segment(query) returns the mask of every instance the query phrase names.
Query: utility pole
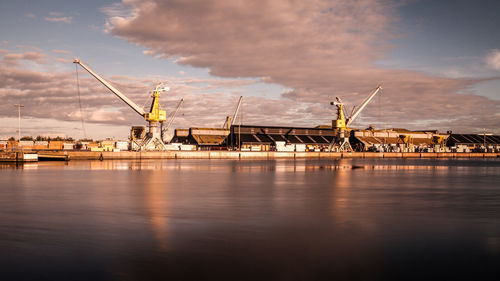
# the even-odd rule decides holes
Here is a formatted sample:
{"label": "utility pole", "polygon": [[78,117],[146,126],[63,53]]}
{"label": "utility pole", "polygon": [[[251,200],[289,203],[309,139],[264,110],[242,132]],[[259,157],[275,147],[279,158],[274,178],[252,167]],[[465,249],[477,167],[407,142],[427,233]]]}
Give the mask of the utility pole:
{"label": "utility pole", "polygon": [[484,128],[483,131],[484,131],[483,134],[483,151],[485,152],[487,151],[486,146],[486,128]]}
{"label": "utility pole", "polygon": [[483,134],[479,134],[482,135],[483,135],[483,150],[484,152],[488,152],[486,145],[486,136],[490,136],[494,134],[490,133],[488,133],[486,132],[486,128],[483,128]]}
{"label": "utility pole", "polygon": [[238,148],[240,152],[241,150],[241,121],[242,117],[239,118],[238,134]]}
{"label": "utility pole", "polygon": [[15,104],[14,106],[18,107],[18,140],[22,139],[21,138],[21,107],[24,107],[24,105],[20,104]]}

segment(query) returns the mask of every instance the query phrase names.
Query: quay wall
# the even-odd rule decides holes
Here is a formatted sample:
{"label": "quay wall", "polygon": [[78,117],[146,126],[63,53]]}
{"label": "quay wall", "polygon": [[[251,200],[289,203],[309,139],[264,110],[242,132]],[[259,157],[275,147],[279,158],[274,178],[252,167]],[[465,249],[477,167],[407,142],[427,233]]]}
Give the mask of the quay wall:
{"label": "quay wall", "polygon": [[[125,160],[158,159],[274,159],[287,158],[292,159],[296,158],[319,159],[352,158],[493,158],[500,157],[500,153],[411,153],[369,152],[273,152],[227,151],[173,151],[151,152],[139,152],[131,151],[109,152],[71,151],[39,151],[38,155],[40,159],[54,157],[60,157],[60,159],[73,160],[117,160],[121,159]],[[0,152],[0,161],[19,161],[19,152]]]}
{"label": "quay wall", "polygon": [[[121,160],[164,159],[284,159],[293,159],[297,158],[318,159],[355,158],[495,158],[500,157],[500,153],[414,153],[374,152],[273,152],[229,151],[183,151],[141,152],[130,151],[110,152],[74,151],[38,151],[39,160],[54,158],[58,158],[64,160]],[[0,151],[0,162],[22,162],[22,153],[28,152],[12,152]],[[29,153],[37,153],[35,151]]]}

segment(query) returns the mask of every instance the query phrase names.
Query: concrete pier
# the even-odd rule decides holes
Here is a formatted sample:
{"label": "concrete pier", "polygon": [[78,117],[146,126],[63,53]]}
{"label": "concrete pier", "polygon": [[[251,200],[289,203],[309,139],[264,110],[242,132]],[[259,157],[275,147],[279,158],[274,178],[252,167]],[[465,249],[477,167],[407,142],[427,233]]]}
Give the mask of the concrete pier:
{"label": "concrete pier", "polygon": [[[102,152],[80,151],[40,151],[39,154],[45,158],[50,158],[50,157],[68,160],[116,160],[124,159],[130,160],[153,159],[273,159],[288,158],[293,159],[297,158],[320,159],[353,158],[495,158],[500,157],[500,153],[413,153],[373,152],[346,152],[342,153],[338,152],[261,152],[239,151],[169,151],[147,152],[124,151],[118,152]],[[23,155],[29,153],[37,153],[35,152],[0,152],[0,161],[5,162],[22,162]]]}
{"label": "concrete pier", "polygon": [[38,157],[37,152],[27,151],[16,151],[10,152],[0,151],[0,162],[16,162],[20,163],[25,162],[34,162],[38,161]]}

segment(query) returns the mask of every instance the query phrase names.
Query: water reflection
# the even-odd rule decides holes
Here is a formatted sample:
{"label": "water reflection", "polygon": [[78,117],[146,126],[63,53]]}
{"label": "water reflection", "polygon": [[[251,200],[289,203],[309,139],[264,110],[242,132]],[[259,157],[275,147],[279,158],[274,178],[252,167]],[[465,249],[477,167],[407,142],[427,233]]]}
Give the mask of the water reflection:
{"label": "water reflection", "polygon": [[[226,163],[235,163],[232,167],[234,172],[248,172],[303,173],[322,170],[336,171],[361,169],[368,170],[390,170],[394,171],[417,170],[426,170],[445,171],[451,169],[459,169],[466,170],[478,166],[484,166],[485,168],[494,169],[500,165],[495,159],[475,159],[468,162],[461,159],[451,159],[446,162],[441,159],[399,159],[395,161],[394,159],[348,159],[320,160],[297,159],[293,160],[284,159],[272,160],[192,160],[187,159],[179,160],[138,160],[72,161],[68,162],[60,161],[39,162],[31,163],[0,163],[0,169],[46,169],[63,167],[64,166],[70,169],[111,170],[160,170],[209,171],[224,170],[226,167]],[[198,165],[199,161],[204,161],[206,165]]]}
{"label": "water reflection", "polygon": [[216,280],[298,280],[339,279],[394,280],[465,277],[479,280],[485,274],[497,274],[500,257],[500,215],[499,161],[396,160],[345,159],[327,160],[284,160],[269,161],[207,160],[82,161],[34,163],[20,166],[6,165],[0,169],[0,280],[36,279],[41,276],[51,280],[64,279],[79,280],[197,280],[209,278]]}
{"label": "water reflection", "polygon": [[164,177],[168,177],[168,173],[157,171],[153,171],[148,178],[144,185],[146,194],[146,202],[149,218],[156,241],[157,240],[159,249],[166,252],[168,245],[167,241],[168,229],[168,195],[163,181]]}

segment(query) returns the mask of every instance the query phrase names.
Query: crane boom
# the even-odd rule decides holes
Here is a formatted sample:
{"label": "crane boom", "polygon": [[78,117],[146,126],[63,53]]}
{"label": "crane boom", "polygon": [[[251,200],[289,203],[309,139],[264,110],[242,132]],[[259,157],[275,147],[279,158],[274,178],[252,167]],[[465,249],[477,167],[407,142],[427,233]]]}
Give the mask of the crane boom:
{"label": "crane boom", "polygon": [[244,97],[240,96],[238,103],[232,118],[230,121],[229,127],[231,126],[232,122],[234,122],[235,121],[237,116],[242,102],[242,98]]}
{"label": "crane boom", "polygon": [[178,104],[174,113],[170,119],[168,123],[164,129],[162,130],[165,132],[167,131],[173,122],[180,108],[184,101],[185,100],[181,99]]}
{"label": "crane boom", "polygon": [[359,114],[379,91],[379,90],[383,88],[379,85],[373,92],[370,96],[368,96],[353,114],[347,121],[346,123],[346,127],[349,127],[350,125],[356,118]]}
{"label": "crane boom", "polygon": [[135,111],[142,116],[145,116],[146,112],[140,107],[128,98],[122,93],[103,78],[97,74],[93,71],[87,66],[78,59],[74,59],[73,63],[79,64],[80,66],[86,70],[112,92],[128,105]]}
{"label": "crane boom", "polygon": [[233,115],[232,119],[231,120],[231,116],[227,116],[225,122],[222,127],[222,128],[229,129],[231,129],[230,128],[232,124],[235,120],[238,114],[240,106],[241,106],[242,98],[244,97],[240,96],[237,106]]}

